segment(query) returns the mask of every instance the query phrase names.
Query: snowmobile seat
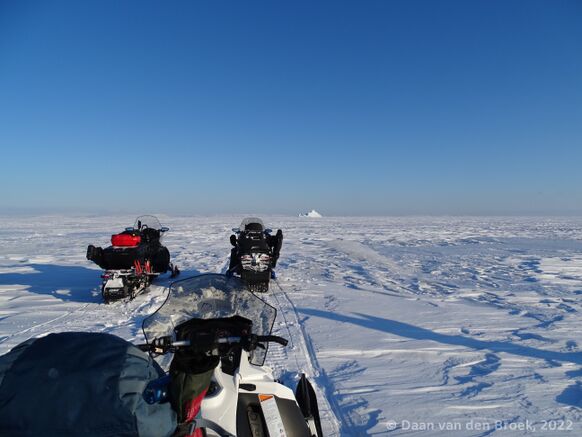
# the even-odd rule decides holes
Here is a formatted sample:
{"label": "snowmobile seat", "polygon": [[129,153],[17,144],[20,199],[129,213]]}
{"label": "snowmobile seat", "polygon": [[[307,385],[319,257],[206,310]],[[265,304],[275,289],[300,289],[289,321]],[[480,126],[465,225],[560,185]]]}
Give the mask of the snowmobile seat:
{"label": "snowmobile seat", "polygon": [[160,231],[152,228],[143,228],[141,232],[143,239],[147,242],[155,241],[160,239]]}
{"label": "snowmobile seat", "polygon": [[135,247],[139,245],[141,241],[141,236],[131,232],[123,232],[123,233],[112,235],[111,240],[112,246],[117,247]]}
{"label": "snowmobile seat", "polygon": [[254,223],[250,223],[246,224],[245,228],[245,232],[246,231],[263,232],[263,228],[262,224],[252,222]]}
{"label": "snowmobile seat", "polygon": [[269,253],[269,247],[262,233],[257,235],[258,234],[250,233],[251,234],[244,233],[239,238],[239,249],[241,254],[245,253],[256,252]]}

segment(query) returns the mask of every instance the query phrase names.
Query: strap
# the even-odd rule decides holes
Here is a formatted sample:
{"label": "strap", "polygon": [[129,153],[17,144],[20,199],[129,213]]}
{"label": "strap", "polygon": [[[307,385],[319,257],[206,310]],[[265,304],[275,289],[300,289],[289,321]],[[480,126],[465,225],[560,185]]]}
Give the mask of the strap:
{"label": "strap", "polygon": [[220,435],[222,437],[236,437],[235,435],[231,434],[215,422],[205,419],[200,418],[192,421],[183,423],[178,426],[172,437],[184,437],[192,435],[196,429],[200,428],[204,428],[209,429]]}
{"label": "strap", "polygon": [[191,427],[192,432],[197,428],[205,428],[210,429],[218,434],[222,437],[236,437],[225,430],[221,426],[214,422],[206,419],[201,418],[199,419],[195,419],[192,423],[192,429]]}

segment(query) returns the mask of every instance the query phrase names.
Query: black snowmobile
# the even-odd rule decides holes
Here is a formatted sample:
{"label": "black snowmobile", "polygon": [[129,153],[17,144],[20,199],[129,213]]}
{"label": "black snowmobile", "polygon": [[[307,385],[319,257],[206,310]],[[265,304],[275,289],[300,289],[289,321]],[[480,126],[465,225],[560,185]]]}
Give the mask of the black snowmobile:
{"label": "black snowmobile", "polygon": [[283,239],[283,232],[279,229],[274,236],[271,229],[265,229],[262,219],[254,217],[244,218],[239,228],[232,228],[236,235],[231,235],[230,240],[232,247],[229,268],[227,274],[238,274],[253,292],[264,292],[268,291],[270,278],[274,277],[274,271],[279,257]]}
{"label": "black snowmobile", "polygon": [[163,227],[155,216],[139,216],[133,227],[128,227],[122,232],[111,236],[111,246],[104,248],[88,245],[86,257],[104,269],[102,288],[102,294],[105,301],[128,297],[132,299],[150,285],[151,281],[160,274],[170,271],[173,278],[179,273],[179,269],[170,262],[170,254],[167,248],[161,244],[162,235],[170,229]]}

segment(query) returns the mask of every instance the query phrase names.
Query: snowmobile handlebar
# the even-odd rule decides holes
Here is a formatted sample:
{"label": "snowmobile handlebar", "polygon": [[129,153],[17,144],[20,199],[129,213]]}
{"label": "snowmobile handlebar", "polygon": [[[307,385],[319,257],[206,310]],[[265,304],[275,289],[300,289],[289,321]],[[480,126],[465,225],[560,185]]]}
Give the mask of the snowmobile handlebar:
{"label": "snowmobile handlebar", "polygon": [[251,351],[257,348],[265,348],[262,344],[271,342],[279,344],[283,346],[287,346],[288,340],[282,337],[273,335],[261,336],[253,334],[244,336],[210,337],[207,333],[203,333],[194,340],[182,340],[172,341],[171,336],[156,338],[152,343],[137,345],[140,350],[147,352],[152,352],[158,354],[165,354],[171,352],[188,349],[196,351],[208,351],[210,352],[218,350],[225,346],[239,344],[247,351]]}
{"label": "snowmobile handlebar", "polygon": [[283,346],[287,346],[288,342],[288,340],[282,337],[270,335],[266,336],[257,336],[258,342],[272,342],[277,343]]}

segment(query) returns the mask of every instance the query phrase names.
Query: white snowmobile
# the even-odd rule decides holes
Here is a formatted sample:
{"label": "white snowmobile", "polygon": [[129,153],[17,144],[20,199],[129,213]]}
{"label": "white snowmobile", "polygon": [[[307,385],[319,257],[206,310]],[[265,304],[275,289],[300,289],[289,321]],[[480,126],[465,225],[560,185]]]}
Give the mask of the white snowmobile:
{"label": "white snowmobile", "polygon": [[[264,363],[269,341],[285,345],[286,339],[270,335],[277,311],[250,292],[240,278],[214,274],[207,274],[176,282],[170,287],[167,299],[157,312],[145,319],[142,326],[148,343],[137,347],[114,335],[96,332],[62,332],[27,340],[0,357],[0,436],[42,436],[165,437],[276,437],[323,437],[314,390],[302,374],[296,393],[274,380],[272,372]],[[167,372],[152,357],[160,355],[169,367]]]}
{"label": "white snowmobile", "polygon": [[[269,343],[274,342],[284,346],[288,343],[284,338],[270,335],[277,310],[249,291],[239,278],[216,274],[205,274],[176,282],[171,285],[167,299],[157,312],[143,321],[143,330],[148,344],[139,347],[153,354],[174,353],[169,380],[180,374],[179,366],[175,365],[176,360],[198,366],[201,360],[216,360],[217,366],[209,365],[211,378],[207,390],[203,391],[198,402],[199,408],[192,409],[191,398],[188,406],[173,404],[174,410],[188,410],[179,418],[186,435],[257,437],[323,437],[315,392],[303,374],[295,392],[274,379],[271,369],[264,365]],[[151,401],[163,401],[168,390],[163,389],[164,380],[151,383]],[[177,393],[185,389],[169,382],[170,399],[176,399]],[[180,399],[189,399],[181,394]]]}

